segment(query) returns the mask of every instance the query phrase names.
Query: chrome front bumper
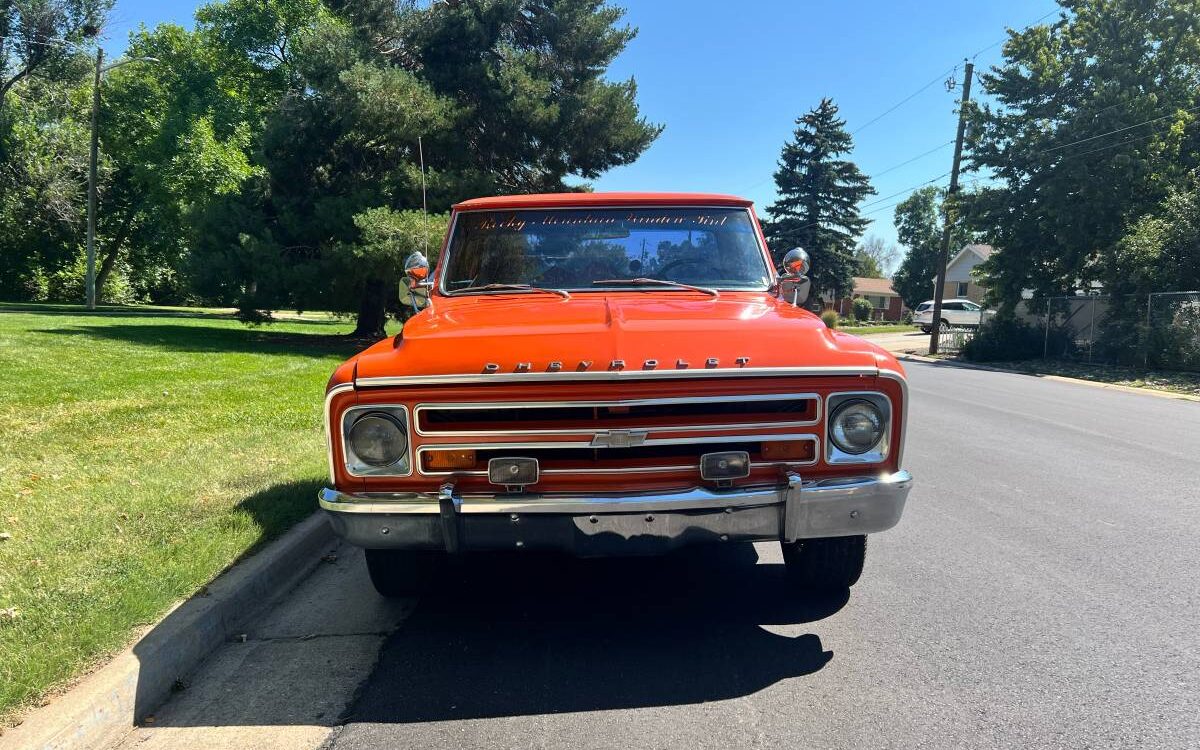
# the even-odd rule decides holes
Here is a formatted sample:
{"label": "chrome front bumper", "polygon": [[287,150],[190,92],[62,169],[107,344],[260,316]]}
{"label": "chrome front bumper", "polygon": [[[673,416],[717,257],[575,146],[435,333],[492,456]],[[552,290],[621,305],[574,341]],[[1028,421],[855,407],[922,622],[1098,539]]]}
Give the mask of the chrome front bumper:
{"label": "chrome front bumper", "polygon": [[438,493],[346,493],[324,488],[319,494],[319,505],[327,511],[335,532],[353,545],[369,548],[447,550],[556,549],[584,556],[655,553],[706,541],[767,541],[865,534],[883,531],[897,525],[913,480],[907,471],[887,475],[807,481],[791,473],[785,486],[722,490],[699,488],[671,492],[613,495],[457,495],[449,484]]}

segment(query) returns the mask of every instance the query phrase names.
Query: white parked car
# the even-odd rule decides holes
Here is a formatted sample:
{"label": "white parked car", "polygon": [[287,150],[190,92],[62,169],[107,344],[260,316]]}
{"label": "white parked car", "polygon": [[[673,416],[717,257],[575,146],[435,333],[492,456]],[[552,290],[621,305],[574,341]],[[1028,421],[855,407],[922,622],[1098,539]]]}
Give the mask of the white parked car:
{"label": "white parked car", "polygon": [[[946,330],[953,327],[976,327],[986,318],[991,318],[992,311],[985,311],[979,304],[967,299],[951,299],[943,301],[941,312],[941,329]],[[922,302],[916,309],[913,318],[913,324],[918,327],[925,333],[929,333],[933,324],[933,315],[934,301]]]}

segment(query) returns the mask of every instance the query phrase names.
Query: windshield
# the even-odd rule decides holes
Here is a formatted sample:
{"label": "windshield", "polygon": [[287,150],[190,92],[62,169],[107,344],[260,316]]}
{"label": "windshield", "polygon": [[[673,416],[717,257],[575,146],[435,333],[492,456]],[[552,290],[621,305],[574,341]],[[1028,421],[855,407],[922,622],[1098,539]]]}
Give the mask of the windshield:
{"label": "windshield", "polygon": [[479,287],[502,284],[575,291],[615,289],[666,291],[688,291],[688,287],[656,284],[652,280],[716,289],[739,290],[765,290],[770,282],[769,270],[747,209],[697,208],[614,208],[610,209],[534,210],[472,212],[459,214],[448,249],[441,289],[447,293],[489,291]]}

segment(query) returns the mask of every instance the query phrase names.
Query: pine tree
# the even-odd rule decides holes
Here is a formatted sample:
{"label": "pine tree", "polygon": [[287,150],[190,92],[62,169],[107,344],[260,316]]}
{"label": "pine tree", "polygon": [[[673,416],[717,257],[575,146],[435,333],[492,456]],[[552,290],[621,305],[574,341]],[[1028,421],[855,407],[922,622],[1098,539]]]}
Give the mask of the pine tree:
{"label": "pine tree", "polygon": [[813,288],[828,297],[840,298],[849,292],[856,266],[854,248],[869,222],[860,215],[858,204],[866,197],[875,193],[867,178],[854,163],[840,158],[854,148],[851,137],[845,130],[845,121],[837,116],[838,109],[831,99],[824,98],[818,106],[797,120],[793,140],[784,145],[774,177],[779,197],[769,208],[768,239],[778,261],[792,247],[803,247],[812,259]]}

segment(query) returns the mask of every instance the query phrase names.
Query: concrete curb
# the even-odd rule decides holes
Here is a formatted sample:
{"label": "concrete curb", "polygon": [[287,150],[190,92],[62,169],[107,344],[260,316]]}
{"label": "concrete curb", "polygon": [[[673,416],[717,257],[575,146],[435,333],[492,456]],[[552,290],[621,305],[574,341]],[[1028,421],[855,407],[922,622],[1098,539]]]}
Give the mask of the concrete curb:
{"label": "concrete curb", "polygon": [[899,353],[895,354],[898,360],[921,362],[945,366],[1038,377],[1047,380],[1083,385],[1092,387],[1126,392],[1183,401],[1200,402],[1200,397],[1179,393],[1154,389],[1120,385],[1058,375],[1036,373],[965,362],[939,359],[914,354]]}
{"label": "concrete curb", "polygon": [[60,697],[29,715],[23,723],[0,736],[0,750],[81,750],[105,747],[121,739],[141,720],[158,708],[171,694],[177,685],[217,648],[235,636],[312,571],[335,540],[324,513],[316,513],[255,554],[222,574],[202,594],[178,604],[144,636]]}

